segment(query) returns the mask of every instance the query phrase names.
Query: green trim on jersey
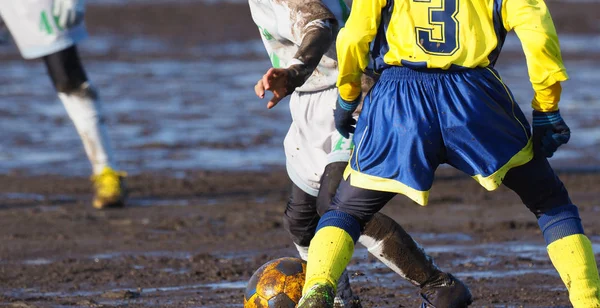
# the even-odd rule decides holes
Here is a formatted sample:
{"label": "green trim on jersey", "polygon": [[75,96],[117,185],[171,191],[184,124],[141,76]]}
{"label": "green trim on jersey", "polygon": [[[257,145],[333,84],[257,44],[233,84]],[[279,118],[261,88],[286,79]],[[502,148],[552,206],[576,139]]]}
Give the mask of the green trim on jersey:
{"label": "green trim on jersey", "polygon": [[273,68],[281,68],[281,63],[280,59],[276,54],[272,53],[269,55],[272,65]]}
{"label": "green trim on jersey", "polygon": [[339,0],[339,3],[342,10],[342,18],[344,22],[345,23],[349,17],[350,13],[350,10],[344,1],[345,0]]}

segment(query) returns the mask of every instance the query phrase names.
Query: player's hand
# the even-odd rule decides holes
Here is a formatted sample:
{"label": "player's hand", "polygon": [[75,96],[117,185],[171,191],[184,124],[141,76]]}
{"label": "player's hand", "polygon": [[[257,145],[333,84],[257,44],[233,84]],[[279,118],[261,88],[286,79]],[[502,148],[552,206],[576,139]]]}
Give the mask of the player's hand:
{"label": "player's hand", "polygon": [[348,139],[353,132],[354,134],[356,121],[353,117],[353,113],[359,105],[360,100],[360,96],[353,101],[349,102],[344,100],[339,96],[338,97],[336,107],[334,111],[334,116],[335,126],[337,130],[344,138]]}
{"label": "player's hand", "polygon": [[271,109],[281,101],[285,97],[289,94],[288,85],[288,69],[272,68],[267,71],[267,72],[257,83],[255,86],[255,92],[258,97],[264,98],[266,91],[270,91],[273,93],[273,97],[269,101],[267,104],[267,108]]}
{"label": "player's hand", "polygon": [[53,5],[53,14],[57,20],[58,26],[63,29],[67,29],[71,28],[75,26],[83,21],[84,10],[85,4],[85,0],[54,0]]}
{"label": "player's hand", "polygon": [[552,157],[554,153],[562,144],[566,144],[570,138],[570,130],[560,115],[559,111],[551,112],[542,112],[533,110],[533,141],[534,151],[536,154],[540,154],[546,157]]}

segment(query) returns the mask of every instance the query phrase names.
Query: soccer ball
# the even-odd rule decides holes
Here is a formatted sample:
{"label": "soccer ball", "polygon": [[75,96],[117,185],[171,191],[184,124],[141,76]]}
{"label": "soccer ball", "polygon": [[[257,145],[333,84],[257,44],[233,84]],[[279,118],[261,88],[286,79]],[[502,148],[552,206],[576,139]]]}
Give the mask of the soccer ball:
{"label": "soccer ball", "polygon": [[244,299],[244,308],[294,308],[301,297],[303,287],[305,280],[306,262],[298,258],[285,257],[269,261],[258,269],[251,277],[246,288]]}

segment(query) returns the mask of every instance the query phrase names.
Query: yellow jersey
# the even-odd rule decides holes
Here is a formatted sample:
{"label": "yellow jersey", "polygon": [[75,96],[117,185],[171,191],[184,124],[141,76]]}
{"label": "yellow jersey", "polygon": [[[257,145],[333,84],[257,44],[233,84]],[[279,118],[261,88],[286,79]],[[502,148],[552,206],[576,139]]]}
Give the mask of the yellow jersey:
{"label": "yellow jersey", "polygon": [[499,55],[508,31],[514,30],[520,40],[526,57],[530,80],[535,92],[532,107],[543,112],[557,110],[560,96],[560,82],[568,78],[562,60],[557,34],[549,12],[543,0],[354,0],[349,18],[338,35],[336,45],[338,57],[339,73],[337,83],[342,98],[352,102],[360,93],[360,77],[371,60],[377,73],[389,66],[403,66],[419,69],[440,69],[449,70],[493,66]]}

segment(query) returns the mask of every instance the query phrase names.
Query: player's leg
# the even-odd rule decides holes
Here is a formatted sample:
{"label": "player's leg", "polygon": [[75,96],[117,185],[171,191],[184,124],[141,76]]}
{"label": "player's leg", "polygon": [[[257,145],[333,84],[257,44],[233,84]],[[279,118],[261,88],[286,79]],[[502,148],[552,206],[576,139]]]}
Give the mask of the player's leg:
{"label": "player's leg", "polygon": [[[283,226],[290,234],[298,252],[301,258],[306,261],[308,258],[308,250],[310,242],[314,235],[316,227],[320,217],[317,213],[316,206],[316,197],[309,194],[300,189],[297,185],[292,184],[292,190],[283,217]],[[360,300],[354,295],[349,282],[349,278],[346,271],[338,281],[335,303],[335,307],[346,308],[360,308]]]}
{"label": "player's leg", "polygon": [[87,31],[83,22],[77,22],[65,28],[57,23],[59,19],[53,15],[54,0],[40,0],[36,1],[0,1],[0,12],[14,39],[22,55],[26,59],[44,58],[50,76],[62,100],[82,139],[94,171],[97,196],[94,201],[94,206],[99,208],[123,204],[124,192],[121,186],[123,173],[116,172],[112,169],[114,165],[96,91],[88,81],[74,46],[87,37]]}
{"label": "player's leg", "polygon": [[79,57],[76,45],[43,57],[47,70],[59,97],[76,128],[83,142],[86,153],[91,163],[94,174],[98,175],[106,168],[113,168],[115,163],[112,150],[109,144],[107,131],[97,91],[95,87],[89,82]]}
{"label": "player's leg", "polygon": [[564,186],[556,176],[545,158],[534,157],[529,124],[508,89],[502,82],[496,72],[490,69],[475,69],[441,80],[438,87],[456,99],[446,101],[445,118],[442,125],[447,148],[448,163],[471,175],[483,186],[489,190],[495,189],[502,183],[516,192],[532,212],[536,215],[548,246],[548,251],[553,263],[569,289],[572,304],[577,307],[600,307],[600,284],[596,265],[590,242],[584,234],[577,209],[571,202]]}
{"label": "player's leg", "polygon": [[306,277],[303,295],[298,307],[330,307],[333,303],[333,296],[338,280],[351,259],[355,245],[365,224],[372,218],[374,214],[396,194],[392,193],[368,190],[351,186],[348,181],[341,181],[336,194],[329,209],[321,218],[317,227],[316,233],[310,244]]}
{"label": "player's leg", "polygon": [[511,169],[506,175],[503,183],[518,194],[522,201],[536,216],[541,230],[547,245],[547,250],[551,260],[567,288],[572,305],[576,308],[591,307],[600,307],[600,280],[591,242],[585,234],[583,228],[577,207],[571,202],[566,189],[549,164],[546,158],[536,155],[533,160],[522,166]]}
{"label": "player's leg", "polygon": [[[436,307],[462,307],[468,305],[471,301],[471,295],[467,287],[455,277],[450,274],[442,272],[435,264],[431,258],[396,221],[381,213],[376,213],[370,221],[366,224],[358,241],[361,245],[365,246],[370,253],[399,275],[421,289],[421,294],[425,302]],[[321,180],[321,187],[317,200],[317,208],[320,215],[325,214],[338,187],[347,164],[343,162],[327,164]],[[338,285],[338,293],[340,284],[344,278],[343,274]]]}
{"label": "player's leg", "polygon": [[93,169],[96,194],[94,201],[94,207],[99,208],[123,206],[125,197],[124,174],[115,170],[114,156],[110,145],[101,104],[97,91],[93,85],[89,82],[78,54],[76,45],[43,57],[49,75],[61,100],[81,139],[86,153]]}
{"label": "player's leg", "polygon": [[[329,209],[320,219],[315,237],[311,241],[304,294],[299,307],[327,307],[333,286],[352,255],[355,243],[366,224],[396,193],[402,193],[422,204],[426,204],[428,191],[433,181],[433,174],[439,163],[440,151],[443,147],[436,113],[431,112],[432,98],[420,95],[427,92],[430,87],[427,83],[415,83],[413,73],[402,68],[391,68],[384,71],[381,77],[365,100],[353,139],[357,144],[344,175],[345,180],[341,182]],[[414,100],[420,100],[414,104],[409,104]],[[427,140],[421,137],[427,134]]]}
{"label": "player's leg", "polygon": [[308,252],[308,247],[313,236],[319,219],[316,209],[316,197],[305,192],[296,185],[292,183],[292,188],[283,217],[283,224],[284,228],[291,236],[300,256],[303,260],[307,260]]}
{"label": "player's leg", "polygon": [[[286,154],[286,167],[291,180],[297,189],[292,192],[292,199],[296,200],[288,204],[285,217],[295,243],[301,257],[306,260],[310,241],[313,236],[319,217],[316,210],[316,198],[320,190],[320,181],[326,165],[330,160],[347,162],[350,155],[351,141],[343,138],[331,142],[330,137],[335,128],[331,117],[337,96],[337,92],[335,88],[314,92],[293,92],[290,101],[290,109],[293,121],[284,142],[284,146]],[[335,299],[335,307],[355,308],[360,307],[360,300],[353,294],[347,273],[344,272],[338,284]]]}

